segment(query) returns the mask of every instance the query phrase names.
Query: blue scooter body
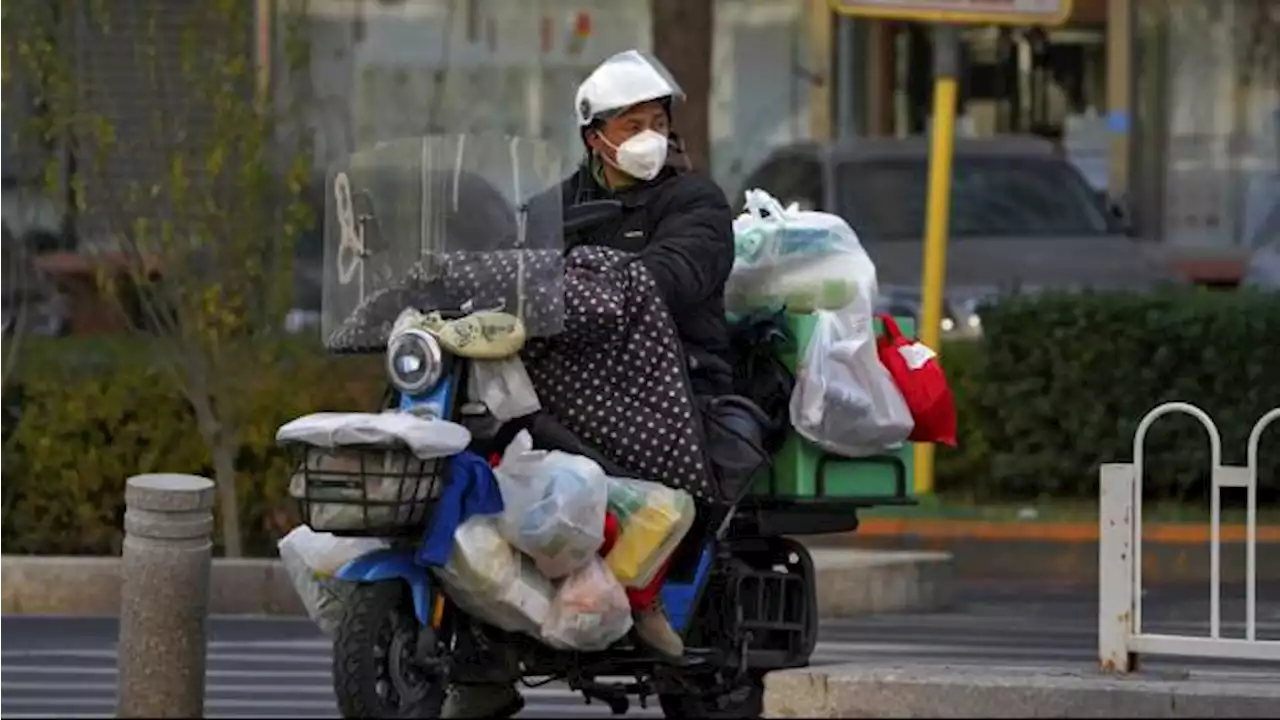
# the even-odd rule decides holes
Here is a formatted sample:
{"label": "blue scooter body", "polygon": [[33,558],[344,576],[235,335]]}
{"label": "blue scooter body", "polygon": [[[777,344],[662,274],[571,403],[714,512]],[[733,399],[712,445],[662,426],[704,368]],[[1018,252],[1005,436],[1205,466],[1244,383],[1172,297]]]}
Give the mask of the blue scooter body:
{"label": "blue scooter body", "polygon": [[393,581],[404,581],[411,590],[416,617],[423,626],[428,625],[435,588],[435,582],[428,568],[416,562],[414,548],[388,548],[371,552],[351,560],[335,573],[335,578],[348,582],[367,583]]}

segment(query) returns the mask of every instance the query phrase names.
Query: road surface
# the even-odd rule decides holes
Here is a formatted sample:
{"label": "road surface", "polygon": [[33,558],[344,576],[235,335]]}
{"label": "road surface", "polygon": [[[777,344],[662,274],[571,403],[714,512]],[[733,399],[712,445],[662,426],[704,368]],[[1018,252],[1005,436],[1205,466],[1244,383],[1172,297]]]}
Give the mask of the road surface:
{"label": "road surface", "polygon": [[[1007,588],[965,590],[955,611],[947,613],[866,617],[824,623],[814,665],[881,658],[886,664],[918,661],[993,666],[1090,666],[1096,655],[1096,591]],[[217,618],[211,622],[206,710],[207,717],[337,717],[331,686],[329,645],[321,634],[306,620]],[[112,717],[115,710],[115,620],[6,617],[2,621],[0,716],[4,718],[65,717]],[[1146,610],[1152,631],[1206,634],[1207,593],[1198,591],[1152,598]],[[560,685],[526,691],[527,706],[521,718],[609,717],[607,707],[587,704]],[[1280,673],[1280,667],[1177,660],[1147,663],[1148,670],[1197,669],[1235,674]],[[1260,637],[1280,639],[1280,606],[1264,602],[1259,605]],[[1224,635],[1240,635],[1241,604],[1224,592]],[[630,716],[660,717],[654,706],[645,711],[633,704]]]}

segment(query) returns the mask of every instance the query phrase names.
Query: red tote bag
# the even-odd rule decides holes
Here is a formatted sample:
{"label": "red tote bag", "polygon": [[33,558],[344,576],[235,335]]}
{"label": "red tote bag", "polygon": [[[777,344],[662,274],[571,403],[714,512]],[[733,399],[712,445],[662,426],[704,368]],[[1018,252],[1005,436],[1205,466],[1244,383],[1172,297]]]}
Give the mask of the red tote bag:
{"label": "red tote bag", "polygon": [[884,333],[877,338],[878,356],[900,390],[916,424],[908,440],[919,442],[941,443],[953,447],[957,445],[957,422],[954,398],[936,353],[922,343],[906,338],[893,318],[887,315],[878,315],[884,326]]}

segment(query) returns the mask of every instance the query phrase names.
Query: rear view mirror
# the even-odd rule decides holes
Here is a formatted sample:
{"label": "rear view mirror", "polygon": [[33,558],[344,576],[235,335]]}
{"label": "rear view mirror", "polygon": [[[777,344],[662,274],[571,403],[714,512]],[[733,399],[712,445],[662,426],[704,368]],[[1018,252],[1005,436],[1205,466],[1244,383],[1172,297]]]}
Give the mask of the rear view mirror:
{"label": "rear view mirror", "polygon": [[570,234],[608,222],[620,216],[622,211],[622,203],[616,200],[597,200],[578,204],[568,207],[564,213],[564,233]]}

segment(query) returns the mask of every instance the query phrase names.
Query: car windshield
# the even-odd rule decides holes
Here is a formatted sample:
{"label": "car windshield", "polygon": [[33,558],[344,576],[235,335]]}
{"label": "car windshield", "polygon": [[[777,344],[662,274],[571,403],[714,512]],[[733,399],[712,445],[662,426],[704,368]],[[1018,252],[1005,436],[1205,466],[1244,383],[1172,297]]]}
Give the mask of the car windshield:
{"label": "car windshield", "polygon": [[[960,156],[954,162],[949,230],[950,237],[1003,236],[1051,237],[1067,235],[1096,235],[1108,233],[1108,222],[1095,196],[1071,166],[1057,159]],[[840,212],[858,232],[874,240],[923,239],[927,206],[928,163],[925,157],[863,160],[843,164],[838,172]]]}

